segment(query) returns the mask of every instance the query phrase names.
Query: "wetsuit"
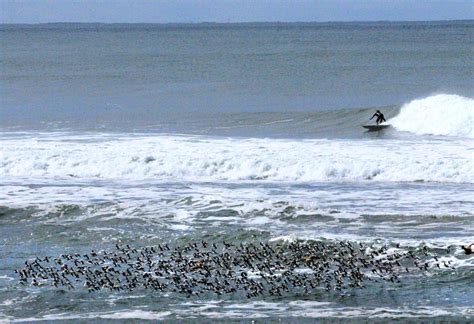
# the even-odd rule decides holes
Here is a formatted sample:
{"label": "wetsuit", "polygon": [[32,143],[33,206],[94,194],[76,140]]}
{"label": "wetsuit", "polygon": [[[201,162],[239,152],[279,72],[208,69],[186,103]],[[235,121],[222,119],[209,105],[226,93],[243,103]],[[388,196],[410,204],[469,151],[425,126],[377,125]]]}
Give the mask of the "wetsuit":
{"label": "wetsuit", "polygon": [[375,117],[377,117],[376,122],[378,124],[379,124],[386,121],[383,114],[379,111],[378,111],[369,119],[371,120]]}

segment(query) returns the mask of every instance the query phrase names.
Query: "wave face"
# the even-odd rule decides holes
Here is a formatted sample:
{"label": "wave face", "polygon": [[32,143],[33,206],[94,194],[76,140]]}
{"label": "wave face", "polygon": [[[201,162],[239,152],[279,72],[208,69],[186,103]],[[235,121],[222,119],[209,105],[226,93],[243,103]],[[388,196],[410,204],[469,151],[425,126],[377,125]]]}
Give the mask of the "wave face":
{"label": "wave face", "polygon": [[397,116],[389,121],[394,126],[399,130],[406,131],[422,135],[426,134],[431,135],[453,136],[460,137],[474,138],[474,99],[464,97],[456,95],[440,94],[425,98],[414,100],[403,106]]}
{"label": "wave face", "polygon": [[367,180],[388,181],[474,182],[474,164],[472,160],[473,144],[471,140],[377,140],[291,140],[269,139],[217,138],[197,136],[93,135],[88,136],[70,135],[54,135],[49,134],[4,139],[0,155],[0,176],[9,177],[57,179],[65,178],[187,181],[279,181],[300,182],[355,181]]}

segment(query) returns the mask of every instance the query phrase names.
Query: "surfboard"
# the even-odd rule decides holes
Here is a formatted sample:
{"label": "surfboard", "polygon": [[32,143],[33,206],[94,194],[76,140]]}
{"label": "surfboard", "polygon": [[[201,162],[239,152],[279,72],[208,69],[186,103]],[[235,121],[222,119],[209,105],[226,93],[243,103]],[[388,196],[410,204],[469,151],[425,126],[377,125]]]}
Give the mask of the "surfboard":
{"label": "surfboard", "polygon": [[379,131],[387,128],[391,126],[389,125],[386,124],[382,125],[363,125],[361,126],[371,131]]}

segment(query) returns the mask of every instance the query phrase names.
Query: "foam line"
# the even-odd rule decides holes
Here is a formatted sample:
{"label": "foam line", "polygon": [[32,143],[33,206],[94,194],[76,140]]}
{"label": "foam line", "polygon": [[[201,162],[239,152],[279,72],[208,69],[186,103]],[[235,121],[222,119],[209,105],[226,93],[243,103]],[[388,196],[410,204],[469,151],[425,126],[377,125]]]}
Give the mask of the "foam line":
{"label": "foam line", "polygon": [[125,136],[114,138],[109,136],[89,135],[85,139],[80,136],[56,136],[52,134],[2,140],[0,151],[0,176],[5,178],[77,179],[171,180],[176,181],[277,181],[300,182],[351,181],[417,181],[474,183],[474,162],[472,158],[473,140],[434,141],[425,140],[299,140],[216,138],[189,136]]}

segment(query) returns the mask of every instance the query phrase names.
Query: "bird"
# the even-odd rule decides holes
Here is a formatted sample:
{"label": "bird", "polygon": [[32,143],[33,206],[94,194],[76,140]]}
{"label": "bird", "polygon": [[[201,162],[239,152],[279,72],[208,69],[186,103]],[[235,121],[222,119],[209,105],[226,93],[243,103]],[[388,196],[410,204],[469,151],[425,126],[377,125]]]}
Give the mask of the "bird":
{"label": "bird", "polygon": [[[131,291],[142,288],[185,295],[189,298],[210,292],[218,295],[242,292],[250,298],[268,295],[281,296],[292,291],[304,294],[311,294],[315,289],[324,288],[328,291],[342,292],[346,289],[366,288],[366,281],[376,282],[380,280],[398,283],[402,269],[412,272],[428,270],[428,264],[422,256],[426,253],[426,247],[403,253],[387,254],[388,246],[376,247],[368,243],[361,250],[360,245],[347,241],[313,241],[285,243],[259,242],[242,242],[238,245],[223,241],[212,243],[202,240],[182,245],[163,244],[153,247],[133,248],[128,245],[116,245],[114,250],[92,251],[88,254],[62,254],[55,258],[37,258],[33,261],[26,261],[23,268],[16,271],[21,284],[31,282],[33,286],[42,286],[48,282],[56,287],[79,288],[78,282],[86,282],[83,286],[90,293],[102,290],[116,291],[123,290]],[[464,248],[472,250],[473,243]]]}
{"label": "bird", "polygon": [[473,253],[473,247],[474,243],[472,243],[470,244],[465,246],[461,246],[464,251],[466,255],[469,255]]}

